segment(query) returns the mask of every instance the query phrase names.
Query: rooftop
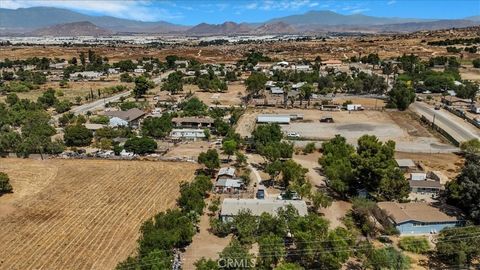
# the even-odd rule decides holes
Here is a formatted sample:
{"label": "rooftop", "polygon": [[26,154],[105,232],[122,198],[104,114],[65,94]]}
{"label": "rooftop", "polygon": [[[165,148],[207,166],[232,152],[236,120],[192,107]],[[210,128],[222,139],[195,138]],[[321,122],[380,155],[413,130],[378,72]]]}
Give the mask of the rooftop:
{"label": "rooftop", "polygon": [[250,210],[251,214],[255,216],[259,216],[263,213],[268,213],[272,215],[276,215],[278,210],[291,204],[295,208],[296,208],[300,216],[304,216],[308,214],[307,207],[305,201],[299,200],[275,200],[267,199],[263,200],[251,199],[243,199],[227,198],[223,200],[221,212],[221,216],[233,216],[237,215],[240,211],[245,210]]}
{"label": "rooftop", "polygon": [[429,188],[438,189],[442,188],[442,186],[440,182],[438,181],[422,180],[424,181],[410,180],[409,179],[409,183],[410,187],[425,188]]}
{"label": "rooftop", "polygon": [[133,108],[126,111],[109,111],[105,112],[105,115],[112,117],[117,117],[124,120],[129,121],[133,121],[145,115],[145,112],[137,108]]}
{"label": "rooftop", "polygon": [[408,159],[395,159],[396,162],[399,167],[414,167],[416,166],[414,162],[412,161],[414,160]]}
{"label": "rooftop", "polygon": [[409,221],[426,222],[453,222],[458,220],[456,216],[446,214],[439,209],[427,203],[423,202],[398,203],[394,202],[378,202],[378,207],[387,212],[387,213],[392,219],[396,224],[404,223]]}
{"label": "rooftop", "polygon": [[172,122],[177,123],[205,123],[209,124],[214,123],[214,120],[212,118],[208,117],[174,117],[176,118],[172,118]]}
{"label": "rooftop", "polygon": [[219,171],[218,175],[220,176],[221,175],[228,175],[233,177],[235,174],[235,168],[231,167],[222,167],[224,168],[220,168]]}

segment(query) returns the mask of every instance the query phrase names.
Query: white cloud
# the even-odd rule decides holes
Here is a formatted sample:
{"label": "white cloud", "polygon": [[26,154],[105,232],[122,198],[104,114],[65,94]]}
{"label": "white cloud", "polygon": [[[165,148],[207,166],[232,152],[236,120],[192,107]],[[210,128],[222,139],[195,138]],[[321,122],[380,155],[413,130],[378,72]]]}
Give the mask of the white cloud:
{"label": "white cloud", "polygon": [[387,4],[388,5],[392,5],[396,3],[396,0],[390,0],[392,1],[388,1]]}
{"label": "white cloud", "polygon": [[317,2],[313,2],[310,0],[265,0],[261,1],[251,2],[241,7],[244,9],[248,9],[251,10],[256,9],[268,11],[273,10],[297,10],[303,7],[314,7],[320,4]]}
{"label": "white cloud", "polygon": [[353,14],[358,14],[363,13],[370,10],[369,8],[358,8],[360,9],[355,9],[350,11],[352,15]]}
{"label": "white cloud", "polygon": [[[1,0],[1,7],[11,9],[40,6],[64,8],[82,12],[86,12],[104,15],[108,15],[122,18],[146,21],[167,20],[178,19],[182,17],[182,13],[173,13],[157,5],[152,5],[152,1],[119,1],[97,0],[63,0],[59,1],[43,0]],[[175,5],[175,3],[169,2],[162,2],[165,4],[169,3]]]}

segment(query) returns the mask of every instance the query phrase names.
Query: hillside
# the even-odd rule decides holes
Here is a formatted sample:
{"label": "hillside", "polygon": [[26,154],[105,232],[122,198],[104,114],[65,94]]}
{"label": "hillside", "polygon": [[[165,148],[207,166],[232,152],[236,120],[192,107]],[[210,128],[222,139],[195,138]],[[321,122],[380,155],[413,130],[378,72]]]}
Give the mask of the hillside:
{"label": "hillside", "polygon": [[100,36],[111,35],[113,32],[109,30],[99,27],[92,23],[87,21],[79,22],[59,24],[52,26],[41,28],[30,33],[31,35],[36,36]]}
{"label": "hillside", "polygon": [[184,32],[190,35],[205,35],[210,34],[208,35],[223,34],[231,34],[248,33],[253,29],[246,24],[239,24],[232,22],[226,22],[222,24],[212,24],[202,23],[195,26]]}
{"label": "hillside", "polygon": [[252,33],[259,34],[286,34],[295,33],[299,31],[290,25],[283,22],[275,22],[273,23],[264,24],[256,28],[252,31]]}
{"label": "hillside", "polygon": [[169,23],[164,21],[152,22],[147,22],[124,19],[107,16],[91,16],[72,11],[66,9],[46,7],[34,7],[30,8],[20,8],[16,10],[0,8],[0,28],[2,32],[12,32],[23,33],[30,32],[36,29],[56,25],[84,21],[90,22],[100,27],[116,32],[157,32],[159,28],[162,30],[158,32],[164,32],[179,31],[187,29],[187,27]]}

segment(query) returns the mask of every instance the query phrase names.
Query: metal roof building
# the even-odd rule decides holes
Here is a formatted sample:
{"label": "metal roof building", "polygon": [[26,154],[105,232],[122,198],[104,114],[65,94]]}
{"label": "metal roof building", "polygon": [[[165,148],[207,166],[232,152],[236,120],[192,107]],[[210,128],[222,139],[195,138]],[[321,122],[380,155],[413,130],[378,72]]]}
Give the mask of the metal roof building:
{"label": "metal roof building", "polygon": [[228,220],[239,214],[243,210],[250,211],[252,215],[259,216],[263,213],[268,213],[275,216],[278,210],[285,207],[289,205],[293,206],[298,212],[300,216],[304,216],[308,214],[307,206],[304,200],[277,200],[267,199],[263,200],[251,199],[243,199],[227,198],[223,200],[221,211],[220,215],[223,221]]}
{"label": "metal roof building", "polygon": [[289,124],[291,119],[291,117],[287,115],[268,115],[264,114],[262,115],[258,115],[257,118],[257,123],[272,123],[285,124]]}

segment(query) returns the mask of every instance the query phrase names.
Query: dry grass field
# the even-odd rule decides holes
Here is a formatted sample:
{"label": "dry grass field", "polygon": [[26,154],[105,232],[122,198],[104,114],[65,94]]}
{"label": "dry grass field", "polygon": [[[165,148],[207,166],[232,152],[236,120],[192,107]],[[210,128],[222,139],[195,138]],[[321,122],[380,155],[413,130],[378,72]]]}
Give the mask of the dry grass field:
{"label": "dry grass field", "polygon": [[135,251],[140,226],[144,220],[163,210],[174,207],[179,191],[179,182],[192,180],[197,165],[185,163],[90,160],[47,160],[43,161],[24,159],[1,159],[0,170],[9,174],[15,193],[0,196],[0,269],[113,269],[117,264]]}
{"label": "dry grass field", "polygon": [[[125,83],[117,81],[80,81],[78,82],[68,82],[68,86],[64,88],[59,87],[59,82],[48,82],[44,85],[40,85],[39,89],[32,90],[28,92],[24,92],[16,93],[20,99],[27,99],[35,101],[40,96],[49,88],[56,90],[58,96],[58,92],[63,93],[63,96],[60,96],[59,99],[64,100],[68,100],[75,103],[75,98],[78,96],[82,98],[82,102],[85,102],[85,96],[89,95],[91,89],[96,96],[98,91],[96,90],[119,85],[123,85],[130,89],[133,87],[133,83]],[[0,96],[0,101],[4,100],[7,96]]]}

